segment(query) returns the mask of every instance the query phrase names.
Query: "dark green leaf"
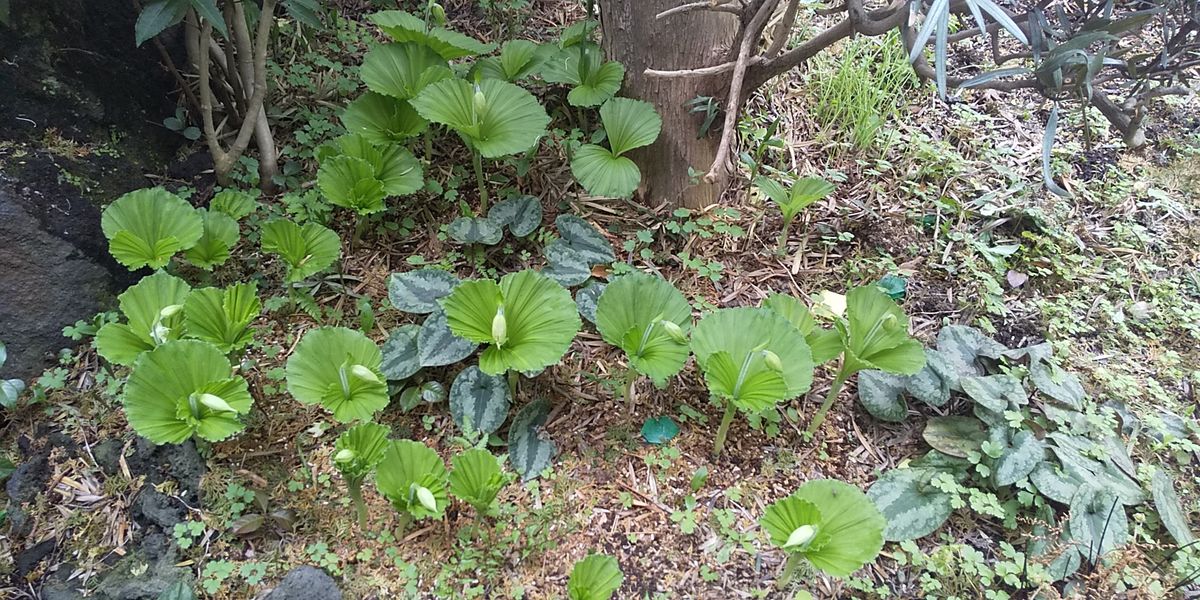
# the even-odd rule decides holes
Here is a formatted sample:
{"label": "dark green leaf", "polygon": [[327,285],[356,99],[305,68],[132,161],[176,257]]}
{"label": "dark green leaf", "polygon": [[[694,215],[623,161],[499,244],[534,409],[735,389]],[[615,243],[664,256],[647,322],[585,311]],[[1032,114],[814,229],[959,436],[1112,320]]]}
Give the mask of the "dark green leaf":
{"label": "dark green leaf", "polygon": [[510,390],[504,377],[488,375],[475,366],[469,366],[458,374],[452,384],[450,392],[450,409],[453,419],[465,431],[468,424],[472,430],[484,433],[492,433],[499,429],[507,417],[511,399]]}
{"label": "dark green leaf", "polygon": [[552,441],[543,437],[540,430],[545,423],[549,412],[549,400],[539,399],[523,407],[513,419],[509,433],[509,459],[524,481],[532,480],[548,467],[555,452],[555,446]]}
{"label": "dark green leaf", "polygon": [[905,378],[877,370],[867,370],[859,372],[857,391],[860,402],[871,415],[882,420],[892,422],[901,422],[907,417],[907,405],[903,398],[905,387]]}
{"label": "dark green leaf", "polygon": [[223,37],[228,38],[228,31],[221,11],[217,6],[215,0],[190,0],[191,5],[202,18],[212,24],[213,28],[217,30]]}
{"label": "dark green leaf", "polygon": [[449,365],[464,359],[477,349],[478,344],[454,335],[449,328],[445,313],[439,310],[431,314],[424,322],[417,337],[418,355],[422,367]]}
{"label": "dark green leaf", "polygon": [[420,314],[428,314],[441,309],[438,300],[450,294],[460,281],[457,277],[450,273],[439,269],[424,268],[403,273],[393,273],[388,280],[388,292],[391,303],[397,310]]}
{"label": "dark green leaf", "polygon": [[982,424],[974,418],[957,416],[931,417],[923,432],[923,438],[932,447],[951,456],[965,458],[970,452],[977,451],[985,438]]}
{"label": "dark green leaf", "polygon": [[170,26],[179,23],[185,16],[189,8],[189,0],[160,0],[146,5],[139,15],[135,24],[135,44],[140,47],[143,43],[157,35]]}
{"label": "dark green leaf", "polygon": [[920,538],[932,533],[945,522],[953,511],[951,496],[929,486],[927,482],[928,472],[922,469],[894,469],[883,474],[870,488],[867,493],[887,520],[884,536],[887,541],[900,541]]}
{"label": "dark green leaf", "polygon": [[386,378],[391,381],[398,381],[406,379],[416,373],[421,367],[418,355],[417,340],[422,327],[408,323],[395,328],[381,347],[383,361],[381,365],[381,369]]}
{"label": "dark green leaf", "polygon": [[1151,492],[1154,499],[1154,503],[1164,527],[1181,547],[1196,540],[1190,528],[1186,514],[1183,509],[1170,477],[1161,468],[1154,471],[1151,481]]}

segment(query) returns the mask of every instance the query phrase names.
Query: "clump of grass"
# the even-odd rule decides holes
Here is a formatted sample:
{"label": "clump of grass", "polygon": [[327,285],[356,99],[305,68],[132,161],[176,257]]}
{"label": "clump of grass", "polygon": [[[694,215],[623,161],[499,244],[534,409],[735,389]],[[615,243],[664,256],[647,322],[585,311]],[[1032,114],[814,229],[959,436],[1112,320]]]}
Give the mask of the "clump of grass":
{"label": "clump of grass", "polygon": [[898,34],[892,32],[879,38],[857,37],[844,44],[841,54],[825,53],[817,60],[809,81],[815,100],[815,116],[831,138],[848,143],[861,152],[881,143],[881,150],[885,150],[891,142],[891,136],[881,136],[881,130],[888,121],[897,117],[905,104],[906,92],[919,83],[908,62],[905,51]]}

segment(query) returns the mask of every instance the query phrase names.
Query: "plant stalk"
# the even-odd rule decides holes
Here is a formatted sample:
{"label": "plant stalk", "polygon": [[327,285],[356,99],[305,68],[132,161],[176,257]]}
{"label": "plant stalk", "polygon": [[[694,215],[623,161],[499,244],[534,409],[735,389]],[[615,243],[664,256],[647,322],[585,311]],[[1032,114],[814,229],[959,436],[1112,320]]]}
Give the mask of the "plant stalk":
{"label": "plant stalk", "polygon": [[482,164],[482,156],[476,149],[473,153],[473,159],[474,169],[480,196],[480,215],[486,215],[489,199]]}
{"label": "plant stalk", "polygon": [[810,439],[821,426],[825,418],[833,403],[836,399],[845,383],[852,374],[843,358],[843,363],[830,387],[829,391],[818,411],[814,416],[810,424],[805,433]]}
{"label": "plant stalk", "polygon": [[782,255],[786,254],[788,237],[791,223],[791,219],[785,219],[782,228],[778,241],[777,253]]}
{"label": "plant stalk", "polygon": [[366,530],[367,526],[367,509],[362,494],[361,481],[347,480],[347,486],[349,494],[355,507],[360,530]]}
{"label": "plant stalk", "polygon": [[723,450],[731,423],[736,412],[736,408],[732,402],[727,401],[725,410],[714,442],[713,453],[714,457],[719,456]]}
{"label": "plant stalk", "polygon": [[624,396],[627,404],[628,412],[632,415],[634,406],[634,398],[635,386],[639,376],[638,371],[631,366],[628,366],[626,376],[624,390]]}
{"label": "plant stalk", "polygon": [[519,372],[515,370],[508,370],[508,382],[511,398],[515,400],[520,376]]}
{"label": "plant stalk", "polygon": [[424,156],[427,163],[431,163],[432,161],[433,148],[432,141],[432,135],[428,127],[423,133],[422,136],[424,144]]}
{"label": "plant stalk", "polygon": [[776,584],[778,589],[783,589],[788,585],[803,557],[800,553],[789,553],[782,573]]}

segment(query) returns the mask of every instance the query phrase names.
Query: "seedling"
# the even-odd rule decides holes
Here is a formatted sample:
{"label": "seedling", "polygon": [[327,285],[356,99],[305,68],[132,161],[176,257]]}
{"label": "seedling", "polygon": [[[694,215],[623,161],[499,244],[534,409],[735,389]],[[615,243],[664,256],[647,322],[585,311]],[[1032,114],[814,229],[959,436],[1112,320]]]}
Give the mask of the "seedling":
{"label": "seedling", "polygon": [[377,345],[359,331],[342,327],[324,327],[308,331],[287,362],[285,370],[288,390],[300,402],[306,404],[320,404],[333,413],[334,418],[339,421],[370,420],[375,413],[387,406],[389,400],[386,381],[381,371],[382,356]]}
{"label": "seedling", "polygon": [[832,193],[835,188],[831,183],[819,177],[807,177],[796,180],[789,189],[785,189],[781,184],[772,179],[765,177],[758,177],[753,181],[759,193],[766,196],[780,208],[783,218],[783,224],[778,243],[778,252],[782,255],[786,250],[788,235],[791,225],[796,216],[808,206]]}
{"label": "seedling", "polygon": [[348,492],[355,507],[360,529],[367,529],[367,512],[361,488],[363,482],[382,460],[388,445],[389,428],[373,423],[362,423],[351,428],[339,436],[335,444],[334,464],[346,481]]}
{"label": "seedling", "polygon": [[387,498],[401,515],[401,530],[405,529],[412,519],[432,518],[441,519],[449,502],[447,490],[448,476],[444,463],[437,453],[420,442],[409,440],[394,440],[389,445],[377,467],[376,484],[381,494]]}
{"label": "seedling", "polygon": [[689,355],[687,335],[691,328],[691,308],[683,294],[662,278],[634,271],[618,278],[608,285],[600,296],[596,309],[596,327],[605,341],[624,350],[629,362],[624,394],[631,410],[634,397],[634,387],[639,374],[649,376],[659,388],[664,387],[668,379],[678,373],[686,362]]}

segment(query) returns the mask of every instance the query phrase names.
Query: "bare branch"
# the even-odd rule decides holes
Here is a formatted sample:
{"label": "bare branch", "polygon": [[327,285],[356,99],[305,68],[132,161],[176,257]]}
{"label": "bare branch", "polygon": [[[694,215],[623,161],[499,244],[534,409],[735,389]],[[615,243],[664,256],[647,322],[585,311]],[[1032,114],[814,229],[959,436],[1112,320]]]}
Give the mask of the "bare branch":
{"label": "bare branch", "polygon": [[[730,61],[716,65],[694,69],[676,70],[666,71],[662,70],[646,69],[644,72],[647,76],[665,78],[677,78],[702,77],[732,71],[736,65],[736,61]],[[749,64],[753,66],[765,61],[760,55],[759,57],[750,58]]]}
{"label": "bare branch", "polygon": [[718,2],[706,0],[696,2],[688,3],[662,12],[656,15],[656,20],[660,20],[675,15],[698,10],[703,10],[713,12],[721,12],[739,15],[741,14],[741,6],[733,6],[735,0],[726,0],[723,2]]}
{"label": "bare branch", "polygon": [[773,32],[771,44],[763,56],[767,59],[775,58],[787,43],[794,24],[799,3],[799,0],[790,0],[781,18]]}

